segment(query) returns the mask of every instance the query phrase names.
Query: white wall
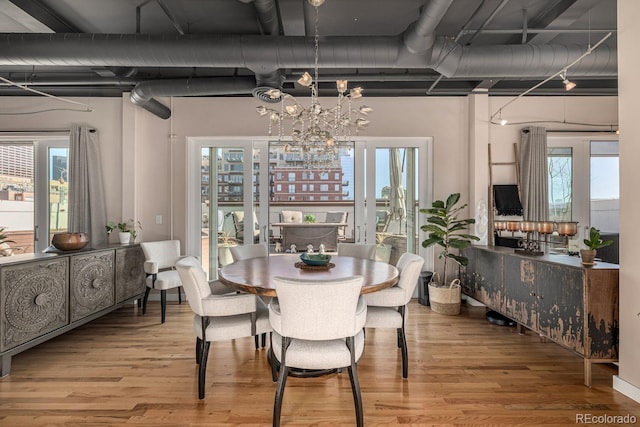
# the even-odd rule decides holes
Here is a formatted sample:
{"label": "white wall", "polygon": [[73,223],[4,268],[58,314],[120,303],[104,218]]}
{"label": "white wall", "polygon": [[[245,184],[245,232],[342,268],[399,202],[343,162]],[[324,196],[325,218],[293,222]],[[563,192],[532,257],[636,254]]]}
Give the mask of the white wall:
{"label": "white wall", "polygon": [[637,78],[640,61],[637,44],[640,39],[640,27],[637,23],[640,12],[640,3],[636,0],[619,0],[617,9],[618,37],[619,106],[620,110],[620,303],[620,365],[619,374],[614,383],[615,388],[640,402],[640,348],[638,337],[640,329],[640,272],[637,259],[638,243],[640,239],[640,230],[637,224],[638,213],[640,209],[640,199],[638,195],[638,165],[640,161],[640,145],[637,140],[640,133],[640,121],[637,116],[640,109],[640,89],[637,84]]}

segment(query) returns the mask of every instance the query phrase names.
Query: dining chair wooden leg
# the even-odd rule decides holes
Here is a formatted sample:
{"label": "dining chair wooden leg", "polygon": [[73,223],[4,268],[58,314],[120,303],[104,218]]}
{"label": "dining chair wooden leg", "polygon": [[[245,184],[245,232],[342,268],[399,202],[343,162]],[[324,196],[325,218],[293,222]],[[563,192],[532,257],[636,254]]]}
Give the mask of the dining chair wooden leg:
{"label": "dining chair wooden leg", "polygon": [[275,355],[273,351],[272,336],[272,334],[270,334],[270,347],[268,353],[268,359],[271,365],[272,381],[275,382],[277,381],[277,370],[278,372],[277,365],[277,360],[275,359]]}
{"label": "dining chair wooden leg", "polygon": [[196,348],[195,346],[196,362],[198,364],[200,364],[201,360],[202,344],[203,344],[201,339],[200,338],[196,338]]}
{"label": "dining chair wooden leg", "polygon": [[281,342],[281,352],[279,372],[279,376],[275,396],[273,418],[273,427],[279,427],[280,425],[281,410],[284,391],[288,375],[289,369],[286,365],[286,351],[291,343],[291,338],[282,337]]}
{"label": "dining chair wooden leg", "polygon": [[147,287],[146,288],[145,293],[143,299],[143,307],[142,305],[143,311],[143,316],[146,312],[148,298],[151,288]]}
{"label": "dining chair wooden leg", "polygon": [[254,336],[255,348],[257,351],[259,348],[259,337],[260,336],[256,335]]}
{"label": "dining chair wooden leg", "polygon": [[288,374],[289,368],[282,363],[281,362],[280,369],[280,375],[278,381],[275,397],[273,419],[273,427],[279,427],[280,425],[281,411],[284,391]]}
{"label": "dining chair wooden leg", "polygon": [[355,365],[347,367],[349,375],[353,394],[357,426],[362,427],[364,426],[363,417],[363,410],[361,393],[358,379],[357,374],[357,369]]}
{"label": "dining chair wooden leg", "polygon": [[180,305],[182,303],[181,292],[182,294],[181,290],[181,286],[177,287],[178,295],[178,299]]}
{"label": "dining chair wooden leg", "polygon": [[161,290],[161,323],[165,323],[166,313],[166,299],[167,301],[166,294],[166,290]]}
{"label": "dining chair wooden leg", "polygon": [[266,345],[266,333],[263,333],[262,336],[262,347],[263,349]]}
{"label": "dining chair wooden leg", "polygon": [[408,378],[408,353],[406,336],[405,331],[406,306],[402,306],[398,308],[402,318],[402,327],[398,329],[398,333],[399,341],[401,345],[400,347],[402,352],[402,375],[404,379]]}
{"label": "dining chair wooden leg", "polygon": [[354,337],[350,337],[346,340],[351,354],[351,364],[347,368],[349,375],[353,395],[356,417],[357,427],[364,427],[363,416],[363,410],[361,392],[357,372],[357,366],[355,360],[355,341]]}
{"label": "dining chair wooden leg", "polygon": [[402,375],[404,379],[408,378],[408,354],[406,338],[404,328],[398,328],[398,334],[400,338],[401,345],[402,359]]}
{"label": "dining chair wooden leg", "polygon": [[203,342],[203,346],[200,364],[199,363],[198,380],[199,399],[204,399],[205,395],[206,369],[209,349],[210,345],[210,342]]}

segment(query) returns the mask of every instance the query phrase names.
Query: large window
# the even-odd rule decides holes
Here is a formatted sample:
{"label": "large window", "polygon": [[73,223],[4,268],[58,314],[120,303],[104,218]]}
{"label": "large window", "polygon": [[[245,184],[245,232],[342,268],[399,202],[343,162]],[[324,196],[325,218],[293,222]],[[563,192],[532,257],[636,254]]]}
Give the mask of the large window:
{"label": "large window", "polygon": [[603,231],[618,232],[619,228],[619,162],[618,141],[591,141],[590,148],[590,211],[591,225]]}
{"label": "large window", "polygon": [[0,138],[0,213],[0,226],[4,227],[14,254],[39,252],[48,247],[53,233],[66,231],[68,215],[68,139],[23,138],[9,139]]}
{"label": "large window", "polygon": [[549,220],[554,221],[570,221],[572,214],[572,149],[569,147],[549,147],[548,152],[548,164],[549,182],[548,186],[549,194]]}
{"label": "large window", "polygon": [[618,139],[581,137],[549,136],[548,143],[549,191],[549,219],[555,221],[578,221],[580,229],[592,226],[604,232],[619,232],[619,162]]}

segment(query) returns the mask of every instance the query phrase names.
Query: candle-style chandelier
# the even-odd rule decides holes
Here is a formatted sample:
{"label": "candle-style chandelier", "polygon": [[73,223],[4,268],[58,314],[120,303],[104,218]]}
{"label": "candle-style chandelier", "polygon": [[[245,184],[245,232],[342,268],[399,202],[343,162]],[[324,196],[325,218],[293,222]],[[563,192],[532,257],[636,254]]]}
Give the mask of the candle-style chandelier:
{"label": "candle-style chandelier", "polygon": [[[262,106],[255,107],[259,116],[268,116],[269,120],[268,136],[272,136],[275,127],[279,141],[284,143],[284,152],[298,152],[305,168],[329,169],[338,161],[338,155],[341,149],[350,148],[353,142],[352,136],[358,134],[358,130],[370,123],[365,117],[373,109],[364,105],[352,109],[352,101],[361,98],[363,89],[359,86],[348,90],[348,80],[336,80],[338,96],[336,104],[330,108],[324,108],[320,103],[318,97],[319,7],[325,0],[307,0],[315,9],[315,33],[314,44],[315,48],[314,77],[306,71],[298,80],[299,85],[311,88],[311,103],[306,108],[293,96],[275,88],[269,88],[263,92],[266,101],[272,103],[280,103],[280,111]],[[290,122],[291,126],[285,128],[285,124]]]}

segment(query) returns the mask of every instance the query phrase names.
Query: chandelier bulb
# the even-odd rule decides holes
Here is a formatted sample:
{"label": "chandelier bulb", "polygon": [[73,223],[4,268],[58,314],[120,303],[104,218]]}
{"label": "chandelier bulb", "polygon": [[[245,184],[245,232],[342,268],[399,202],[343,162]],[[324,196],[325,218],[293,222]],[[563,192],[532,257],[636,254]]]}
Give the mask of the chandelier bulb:
{"label": "chandelier bulb", "polygon": [[279,89],[273,88],[271,88],[266,91],[265,92],[266,95],[275,100],[276,99],[280,99],[282,95],[282,93]]}
{"label": "chandelier bulb", "polygon": [[339,93],[343,94],[347,90],[348,82],[347,80],[337,80],[336,83],[337,89]]}
{"label": "chandelier bulb", "polygon": [[303,86],[305,87],[309,87],[312,83],[313,80],[311,75],[307,72],[305,71],[303,75],[298,79],[298,83]]}
{"label": "chandelier bulb", "polygon": [[264,116],[268,114],[268,111],[266,107],[264,106],[258,106],[257,105],[256,110],[259,115],[260,116]]}
{"label": "chandelier bulb", "polygon": [[357,87],[350,90],[350,94],[349,94],[352,99],[356,99],[362,97],[362,91],[363,91],[362,87]]}

